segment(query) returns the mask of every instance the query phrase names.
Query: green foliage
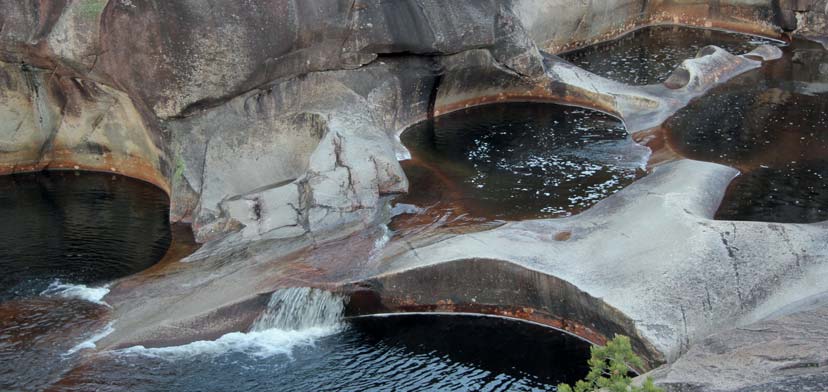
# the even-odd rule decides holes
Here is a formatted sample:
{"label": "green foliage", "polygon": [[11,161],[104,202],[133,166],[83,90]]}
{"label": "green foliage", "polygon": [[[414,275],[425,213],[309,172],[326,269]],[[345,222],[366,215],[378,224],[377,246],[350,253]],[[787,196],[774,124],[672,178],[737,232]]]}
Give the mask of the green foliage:
{"label": "green foliage", "polygon": [[107,4],[107,0],[82,0],[78,3],[79,11],[80,15],[86,18],[96,18],[102,13],[104,9]]}
{"label": "green foliage", "polygon": [[641,387],[631,386],[632,380],[629,376],[629,366],[640,368],[644,366],[642,360],[633,352],[629,338],[625,336],[616,335],[614,339],[610,340],[605,347],[593,346],[591,350],[591,357],[588,362],[590,370],[585,379],[577,382],[574,388],[566,384],[561,384],[557,387],[559,392],[590,392],[604,390],[611,392],[664,392],[653,384],[652,379],[648,379]]}
{"label": "green foliage", "polygon": [[183,177],[184,172],[186,168],[184,160],[180,154],[176,154],[176,164],[173,175],[172,179],[172,183],[175,184],[179,182]]}

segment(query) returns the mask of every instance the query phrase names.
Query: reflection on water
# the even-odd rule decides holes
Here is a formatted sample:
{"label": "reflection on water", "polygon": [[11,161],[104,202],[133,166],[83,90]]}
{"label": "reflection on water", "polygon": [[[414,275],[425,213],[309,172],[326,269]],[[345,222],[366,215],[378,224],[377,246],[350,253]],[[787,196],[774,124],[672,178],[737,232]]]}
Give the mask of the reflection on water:
{"label": "reflection on water", "polygon": [[[108,307],[100,300],[109,290],[99,286],[111,280],[134,273],[150,266],[160,259],[169,245],[168,200],[164,192],[149,184],[126,178],[98,173],[47,172],[0,177],[0,272],[0,389],[40,390],[58,378],[73,362],[76,356],[70,355],[92,345],[91,341],[80,344],[105,330]],[[99,287],[87,287],[82,284],[94,284]]]}
{"label": "reflection on water", "polygon": [[696,57],[699,50],[708,45],[716,45],[734,54],[742,54],[752,51],[756,46],[776,42],[757,37],[721,31],[677,26],[654,26],[637,30],[616,40],[565,53],[561,57],[584,69],[607,78],[628,84],[639,85],[655,84],[665,81],[672,72],[683,60]]}
{"label": "reflection on water", "polygon": [[137,272],[151,266],[162,257],[170,242],[168,218],[169,201],[163,191],[147,183],[123,177],[99,173],[45,172],[0,177],[0,252],[0,300],[37,295],[57,280],[63,283],[82,284],[101,283]]}
{"label": "reflection on water", "polygon": [[610,116],[585,109],[548,104],[526,103],[510,103],[477,107],[451,113],[412,127],[403,134],[402,140],[411,153],[413,159],[402,163],[411,184],[409,195],[397,200],[400,205],[429,210],[445,211],[449,214],[495,219],[519,219],[568,216],[586,209],[639,178],[650,150],[638,145],[629,138],[621,122]]}
{"label": "reflection on water", "polygon": [[745,219],[775,222],[818,222],[828,219],[828,162],[824,161],[791,164],[782,168],[761,168],[753,170],[736,179],[731,186],[729,193],[716,215],[717,219],[736,220]]}
{"label": "reflection on water", "polygon": [[828,171],[828,53],[820,46],[803,42],[797,42],[783,49],[785,57],[768,63],[762,68],[743,75],[697,99],[665,123],[671,147],[686,157],[731,165],[741,170],[743,174],[733,182],[718,214],[719,219],[774,221],[772,222],[813,222],[828,219],[827,201],[828,187],[824,177]]}
{"label": "reflection on water", "polygon": [[[585,376],[590,344],[566,334],[531,324],[490,317],[416,315],[408,316],[363,318],[355,320],[350,327],[339,333],[316,341],[311,345],[294,345],[291,354],[277,354],[267,357],[253,356],[237,351],[229,351],[218,354],[191,352],[188,356],[174,358],[124,354],[107,354],[70,374],[55,389],[69,391],[99,390],[104,391],[215,391],[238,390],[322,391],[420,391],[424,390],[455,391],[489,390],[534,391],[552,391],[558,382],[570,382]],[[287,335],[295,331],[283,331]]]}

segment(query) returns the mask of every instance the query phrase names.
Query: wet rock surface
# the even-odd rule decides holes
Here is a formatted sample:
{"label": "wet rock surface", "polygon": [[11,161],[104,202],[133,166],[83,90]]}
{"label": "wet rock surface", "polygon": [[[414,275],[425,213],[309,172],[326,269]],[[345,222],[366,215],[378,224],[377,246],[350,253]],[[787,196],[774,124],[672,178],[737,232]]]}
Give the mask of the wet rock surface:
{"label": "wet rock surface", "polygon": [[76,169],[117,173],[149,182],[165,190],[169,190],[168,176],[169,164],[161,137],[142,116],[139,108],[127,93],[93,80],[58,74],[48,69],[40,68],[22,61],[0,62],[0,134],[3,138],[0,142],[0,173],[6,174],[54,169],[59,170]]}
{"label": "wet rock surface", "polygon": [[[0,302],[0,376],[0,388],[12,390],[42,390],[58,380],[75,363],[65,354],[106,325],[105,316],[107,310],[104,306],[73,298],[33,298],[35,299],[9,300]],[[29,364],[36,364],[36,366],[24,366]]]}
{"label": "wet rock surface", "polygon": [[[404,315],[408,313],[437,313],[480,314],[525,320],[569,333],[594,344],[604,344],[618,333],[631,338],[634,350],[652,367],[661,362],[661,354],[638,335],[634,322],[599,298],[595,298],[566,281],[522,265],[495,259],[471,258],[421,266],[416,268],[382,274],[344,287],[350,298],[345,315],[362,316],[376,314]],[[514,289],[520,287],[531,287],[531,289]]]}

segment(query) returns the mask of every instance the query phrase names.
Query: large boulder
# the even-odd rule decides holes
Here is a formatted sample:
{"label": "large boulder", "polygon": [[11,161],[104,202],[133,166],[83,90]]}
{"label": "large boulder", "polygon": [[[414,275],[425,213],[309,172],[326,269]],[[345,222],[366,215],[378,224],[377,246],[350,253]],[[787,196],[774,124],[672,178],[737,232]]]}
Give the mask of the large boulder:
{"label": "large boulder", "polygon": [[480,47],[508,47],[510,57],[520,51],[529,51],[526,69],[537,71],[540,58],[532,41],[524,37],[509,8],[490,0],[482,2],[450,2],[411,0],[391,3],[375,0],[339,0],[331,2],[278,0],[263,0],[227,3],[219,1],[186,0],[173,2],[163,1],[141,2],[112,1],[101,17],[101,54],[95,69],[123,89],[139,97],[157,116],[165,118],[185,115],[201,108],[209,107],[271,81],[317,71],[356,68],[371,62],[381,55],[410,53],[431,55],[453,53]]}

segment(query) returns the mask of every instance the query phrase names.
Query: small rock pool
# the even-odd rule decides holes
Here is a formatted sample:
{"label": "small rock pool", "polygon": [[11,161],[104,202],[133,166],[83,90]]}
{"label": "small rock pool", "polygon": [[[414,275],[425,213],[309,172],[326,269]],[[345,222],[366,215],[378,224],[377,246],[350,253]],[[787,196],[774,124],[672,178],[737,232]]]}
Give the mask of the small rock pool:
{"label": "small rock pool", "polygon": [[809,223],[828,220],[828,76],[828,52],[820,45],[803,41],[796,41],[783,49],[783,57],[720,86],[690,103],[664,124],[670,147],[681,155],[693,159],[722,163],[739,169],[742,174],[733,181],[717,214],[717,219],[763,221],[793,223]]}
{"label": "small rock pool", "polygon": [[445,211],[445,215],[468,215],[479,218],[511,220],[570,216],[584,210],[642,177],[650,150],[631,141],[622,122],[611,116],[587,109],[540,103],[502,103],[471,108],[447,114],[417,125],[405,131],[401,139],[413,157],[402,164],[409,179],[411,192],[396,202],[433,210]]}
{"label": "small rock pool", "polygon": [[159,261],[166,251],[171,241],[169,219],[169,199],[163,191],[148,183],[124,177],[101,173],[52,171],[39,173],[0,176],[0,218],[4,222],[0,227],[0,271],[0,300],[36,295],[57,284],[93,285],[100,284],[141,271]]}
{"label": "small rock pool", "polygon": [[170,244],[169,200],[163,191],[148,183],[124,177],[101,173],[53,171],[49,172],[0,176],[0,273],[0,389],[40,390],[51,381],[57,379],[68,364],[66,354],[78,350],[83,336],[106,329],[105,317],[107,309],[100,299],[108,292],[107,283],[145,269],[160,261]]}

